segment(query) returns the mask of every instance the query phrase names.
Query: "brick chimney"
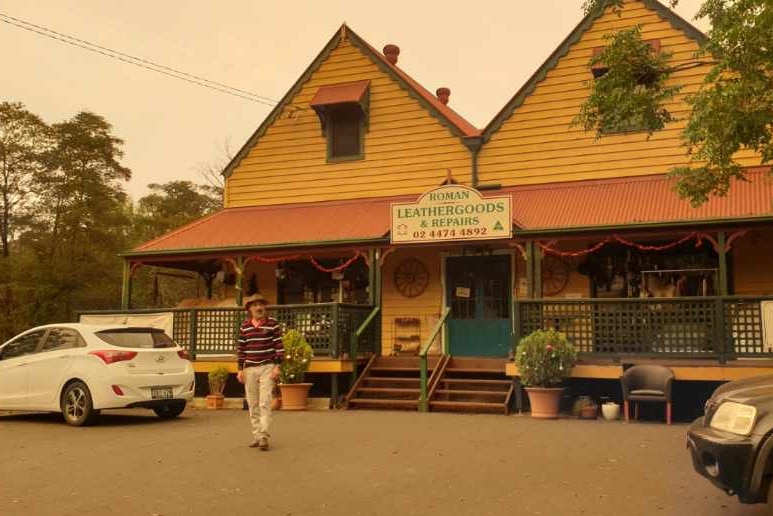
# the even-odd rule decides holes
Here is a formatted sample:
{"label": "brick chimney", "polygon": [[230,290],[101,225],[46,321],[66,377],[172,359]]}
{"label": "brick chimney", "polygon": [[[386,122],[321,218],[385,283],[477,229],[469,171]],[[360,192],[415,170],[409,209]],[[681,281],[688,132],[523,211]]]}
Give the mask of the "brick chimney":
{"label": "brick chimney", "polygon": [[448,104],[451,91],[448,87],[441,87],[436,90],[436,95],[438,99],[442,104],[446,105]]}
{"label": "brick chimney", "polygon": [[400,52],[399,46],[392,44],[386,44],[383,49],[383,53],[389,63],[396,65],[398,61],[398,57]]}

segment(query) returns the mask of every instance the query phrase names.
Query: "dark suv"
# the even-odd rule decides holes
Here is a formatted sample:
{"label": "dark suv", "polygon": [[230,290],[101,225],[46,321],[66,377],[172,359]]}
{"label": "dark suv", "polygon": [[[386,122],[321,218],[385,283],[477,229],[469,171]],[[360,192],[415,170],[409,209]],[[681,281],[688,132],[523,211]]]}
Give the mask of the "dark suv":
{"label": "dark suv", "polygon": [[737,495],[741,503],[763,503],[767,501],[773,515],[773,484],[770,479],[773,474],[773,374],[728,382],[717,388],[705,406],[705,415],[694,422],[687,433],[687,446],[690,450],[694,469],[730,495]]}

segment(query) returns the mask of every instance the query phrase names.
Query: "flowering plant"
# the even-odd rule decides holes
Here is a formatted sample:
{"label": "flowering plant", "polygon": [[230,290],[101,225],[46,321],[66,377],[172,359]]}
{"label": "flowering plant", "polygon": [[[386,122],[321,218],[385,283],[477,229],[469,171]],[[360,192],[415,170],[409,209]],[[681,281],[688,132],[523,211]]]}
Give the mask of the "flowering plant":
{"label": "flowering plant", "polygon": [[284,359],[280,368],[280,382],[284,384],[303,383],[304,375],[309,368],[313,357],[313,350],[306,340],[303,335],[296,330],[288,330],[283,337]]}
{"label": "flowering plant", "polygon": [[561,383],[562,379],[568,376],[576,359],[576,351],[563,333],[552,330],[537,330],[520,340],[515,353],[515,360],[520,372],[521,383],[528,387],[553,387]]}

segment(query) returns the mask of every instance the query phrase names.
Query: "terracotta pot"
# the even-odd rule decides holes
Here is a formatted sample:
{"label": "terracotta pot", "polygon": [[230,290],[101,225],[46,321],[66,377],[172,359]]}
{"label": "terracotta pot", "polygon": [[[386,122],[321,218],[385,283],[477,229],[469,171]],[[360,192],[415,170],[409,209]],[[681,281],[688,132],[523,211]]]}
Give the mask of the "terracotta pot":
{"label": "terracotta pot", "polygon": [[280,384],[281,395],[282,399],[282,410],[306,410],[308,407],[308,393],[312,383],[299,383],[297,384]]}
{"label": "terracotta pot", "polygon": [[213,395],[211,394],[206,396],[206,409],[219,409],[223,408],[224,404],[224,395]]}
{"label": "terracotta pot", "polygon": [[580,411],[579,415],[580,419],[596,419],[597,417],[598,409],[598,405],[589,405],[587,406],[583,406]]}
{"label": "terracotta pot", "polygon": [[275,411],[281,409],[282,405],[282,398],[278,396],[272,398],[271,409]]}
{"label": "terracotta pot", "polygon": [[556,388],[550,388],[528,387],[524,389],[527,391],[531,408],[531,417],[536,418],[554,419],[558,418],[559,412],[559,403],[564,390],[564,387]]}

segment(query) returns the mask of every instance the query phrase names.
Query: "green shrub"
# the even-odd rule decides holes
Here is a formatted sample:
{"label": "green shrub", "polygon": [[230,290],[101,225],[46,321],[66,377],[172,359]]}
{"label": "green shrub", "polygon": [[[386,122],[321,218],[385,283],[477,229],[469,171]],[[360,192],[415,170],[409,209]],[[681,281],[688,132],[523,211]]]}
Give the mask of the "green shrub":
{"label": "green shrub", "polygon": [[302,334],[295,330],[288,330],[284,335],[282,340],[284,349],[284,359],[281,365],[280,372],[280,382],[286,384],[299,383],[303,383],[304,375],[309,368],[314,354],[312,348],[308,343]]}
{"label": "green shrub", "polygon": [[217,366],[208,372],[208,377],[210,394],[215,395],[222,395],[225,387],[226,382],[230,374],[228,369],[223,366]]}
{"label": "green shrub", "polygon": [[576,351],[563,334],[554,330],[537,330],[520,340],[516,350],[515,361],[519,369],[521,382],[526,387],[554,387],[560,384],[564,378],[568,376],[576,359]]}

